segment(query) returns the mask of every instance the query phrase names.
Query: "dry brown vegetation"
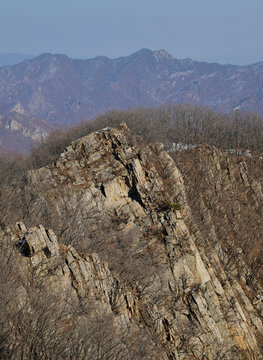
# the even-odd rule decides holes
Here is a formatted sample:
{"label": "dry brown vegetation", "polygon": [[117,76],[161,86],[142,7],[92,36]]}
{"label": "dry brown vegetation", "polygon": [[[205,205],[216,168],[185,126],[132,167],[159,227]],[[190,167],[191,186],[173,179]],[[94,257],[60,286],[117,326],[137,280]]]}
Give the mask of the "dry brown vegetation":
{"label": "dry brown vegetation", "polygon": [[8,154],[4,153],[0,154],[0,193],[6,193],[6,187],[11,185],[23,176],[26,170],[44,166],[56,160],[63,151],[72,141],[82,137],[105,127],[119,127],[120,122],[126,122],[132,134],[143,136],[144,139],[150,142],[162,142],[168,151],[174,148],[191,149],[193,145],[204,144],[212,145],[224,150],[229,150],[233,153],[239,153],[248,149],[253,152],[263,152],[263,118],[257,114],[249,112],[242,112],[236,111],[227,115],[220,114],[209,108],[200,107],[186,104],[180,105],[169,105],[158,108],[142,108],[126,111],[111,111],[94,119],[65,130],[57,130],[51,133],[43,143],[36,143],[28,156],[17,154]]}
{"label": "dry brown vegetation", "polygon": [[[72,141],[105,127],[119,127],[121,122],[126,122],[132,134],[140,135],[149,142],[162,142],[169,151],[182,148],[188,150],[199,144],[208,144],[237,155],[236,162],[240,161],[239,154],[248,150],[258,154],[263,152],[263,118],[254,113],[236,111],[231,114],[225,115],[220,114],[209,108],[204,108],[191,105],[183,104],[181,105],[169,105],[158,108],[142,108],[126,111],[112,111],[97,117],[92,121],[85,122],[66,130],[58,130],[50,134],[44,143],[36,144],[27,156],[19,154],[0,154],[0,215],[0,225],[4,218],[8,218],[10,223],[14,213],[23,209],[22,199],[19,195],[19,190],[26,181],[26,174],[27,170],[38,168],[55,161],[63,151]],[[180,158],[177,154],[175,158],[184,164],[184,172],[188,175],[187,161],[190,165],[190,174],[192,168],[196,168],[193,157],[191,153],[183,152]],[[261,177],[260,166],[254,166],[249,169],[256,177]]]}
{"label": "dry brown vegetation", "polygon": [[99,313],[93,297],[80,299],[77,303],[72,300],[71,294],[65,293],[63,297],[58,293],[55,294],[43,277],[37,275],[37,267],[28,267],[27,273],[23,264],[23,257],[18,256],[18,249],[10,246],[8,236],[4,230],[1,234],[2,240],[0,244],[0,269],[1,273],[0,282],[0,359],[21,360],[41,359],[50,360],[68,359],[77,360],[99,360],[144,359],[161,358],[159,349],[155,346],[147,333],[144,338],[134,330],[126,328],[120,331],[115,325],[111,315],[104,313]]}
{"label": "dry brown vegetation", "polygon": [[[141,109],[126,111],[112,111],[93,120],[65,130],[52,132],[44,143],[35,145],[28,157],[17,154],[0,154],[0,214],[8,214],[7,218],[11,219],[17,208],[23,209],[20,198],[19,191],[26,179],[25,175],[27,170],[38,168],[55,161],[64,149],[74,140],[107,126],[118,127],[121,122],[126,122],[132,134],[140,135],[150,142],[158,141],[163,142],[167,150],[183,147],[190,150],[193,145],[204,144],[213,145],[223,150],[229,150],[238,155],[248,149],[255,153],[263,153],[263,118],[256,114],[235,112],[228,115],[221,115],[210,109],[187,105],[173,105],[152,109]],[[116,338],[110,319],[93,318],[93,311],[80,313],[81,307],[77,309],[67,307],[57,310],[56,299],[42,287],[28,288],[30,304],[21,302],[21,307],[13,306],[13,293],[19,288],[21,281],[16,272],[16,267],[13,263],[13,254],[6,255],[5,245],[0,242],[0,268],[1,272],[0,289],[0,329],[0,358],[17,359],[59,359],[64,358],[77,359],[139,359],[149,354],[150,349],[133,347],[131,335],[124,333],[120,338]],[[194,185],[186,181],[190,204],[194,215],[204,234],[209,232],[200,210],[200,190],[207,207],[217,221],[217,231],[222,239],[227,225],[231,231],[233,218],[231,215],[232,207],[228,207],[226,213],[222,217],[220,198],[226,193],[212,194],[219,205],[213,208],[207,189],[209,185],[205,180],[199,158],[193,156],[191,152],[176,155],[177,163],[187,179],[191,175],[196,181]],[[138,269],[144,269],[151,279],[150,270],[155,261],[149,245],[149,257],[145,259],[133,259],[129,248],[132,244],[131,237],[127,238],[116,235],[116,249],[111,256],[113,261],[122,255],[126,262],[125,268],[118,264],[123,277],[128,282],[132,282],[139,277]],[[262,249],[255,250],[256,243],[248,244],[245,228],[249,226],[250,219],[246,214],[247,207],[241,204],[244,208],[242,215],[243,228],[236,230],[236,239],[248,254],[250,267],[246,275],[248,286],[256,282],[256,276],[262,267]],[[102,252],[106,244],[97,240],[94,250]],[[250,170],[257,177],[261,177],[263,173],[252,166],[252,160]],[[178,208],[181,204],[167,203],[166,208]],[[112,223],[122,221],[117,216],[116,220],[113,213]],[[4,227],[3,221],[0,216],[0,226]],[[182,278],[182,283],[186,283],[188,278]],[[156,354],[152,354],[152,358],[158,358],[156,349]],[[175,302],[180,294],[175,293]],[[237,156],[235,163],[240,162]],[[251,245],[257,254],[252,252]],[[237,198],[235,202],[243,202]],[[258,205],[257,212],[262,209]],[[241,195],[242,190],[236,193]],[[192,169],[197,169],[194,174]]]}
{"label": "dry brown vegetation", "polygon": [[[201,146],[196,149],[186,152],[178,152],[172,154],[177,165],[183,174],[188,202],[195,220],[204,237],[208,239],[206,247],[213,246],[211,226],[211,219],[213,223],[213,230],[226,252],[222,254],[224,266],[229,269],[229,273],[236,267],[239,272],[239,276],[244,278],[247,285],[256,291],[259,280],[263,285],[263,263],[262,259],[263,249],[263,240],[262,215],[263,205],[260,193],[263,183],[263,176],[262,159],[257,157],[237,156],[231,156],[214,148]],[[242,258],[248,266],[247,268],[241,265]]]}
{"label": "dry brown vegetation", "polygon": [[25,157],[21,165],[22,156],[11,154],[1,154],[0,162],[1,170],[1,183],[4,174],[8,176],[11,170],[17,172],[22,166],[30,168],[38,168],[56,160],[63,151],[72,141],[105,127],[119,127],[121,122],[126,122],[132,133],[143,136],[145,140],[152,142],[158,141],[164,143],[167,149],[171,149],[171,146],[178,147],[191,148],[192,145],[205,144],[213,145],[221,149],[236,152],[249,149],[253,152],[263,152],[263,118],[256,113],[236,111],[227,115],[220,114],[209,108],[185,104],[180,105],[169,105],[158,108],[139,108],[134,110],[122,111],[111,111],[103,115],[97,116],[94,120],[85,122],[65,130],[57,130],[51,133],[43,143],[36,143],[33,147],[29,156]]}
{"label": "dry brown vegetation", "polygon": [[75,140],[92,132],[107,127],[118,127],[121,122],[126,122],[132,133],[143,136],[145,140],[152,142],[163,142],[168,150],[173,146],[191,148],[192,145],[203,144],[213,145],[221,149],[236,152],[249,149],[253,152],[263,152],[263,118],[255,113],[236,111],[227,115],[220,114],[209,108],[205,108],[191,105],[184,104],[182,105],[170,105],[157,108],[146,108],[124,111],[112,111],[97,117],[92,121],[88,121],[64,131],[56,131],[52,133],[43,144],[36,144],[33,148],[30,156],[32,166],[37,167],[45,165],[50,162],[54,161],[71,141]]}
{"label": "dry brown vegetation", "polygon": [[[180,105],[169,105],[158,108],[142,108],[126,111],[112,111],[97,117],[92,121],[87,121],[66,130],[58,130],[51,133],[44,143],[36,144],[27,156],[19,154],[0,154],[0,215],[0,225],[4,218],[8,218],[10,223],[14,213],[23,209],[22,198],[20,198],[18,189],[26,182],[26,171],[44,166],[55,161],[67,146],[73,141],[90,133],[106,127],[119,127],[121,122],[126,122],[133,135],[139,135],[149,142],[162,142],[169,151],[182,148],[188,150],[199,144],[206,144],[213,145],[220,149],[227,151],[231,150],[232,155],[238,155],[234,162],[240,162],[239,154],[248,150],[257,154],[263,152],[263,118],[254,113],[236,111],[227,115],[220,114],[211,109],[185,104]],[[175,159],[182,164],[181,169],[188,176],[196,166],[194,163],[195,159],[189,152],[183,152],[179,155],[178,150]],[[254,166],[249,169],[256,177],[261,177],[260,166]],[[199,177],[198,183],[202,184],[202,171]],[[192,199],[198,198],[197,194],[193,191]],[[192,203],[193,209],[198,200]],[[190,167],[187,171],[187,162]]]}

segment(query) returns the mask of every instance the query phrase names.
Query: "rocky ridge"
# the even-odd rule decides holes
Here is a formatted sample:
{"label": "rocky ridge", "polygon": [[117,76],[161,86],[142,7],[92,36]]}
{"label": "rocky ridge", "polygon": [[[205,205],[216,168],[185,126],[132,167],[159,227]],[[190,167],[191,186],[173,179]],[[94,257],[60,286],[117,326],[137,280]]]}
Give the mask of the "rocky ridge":
{"label": "rocky ridge", "polygon": [[[164,151],[161,144],[150,145],[144,143],[142,139],[132,137],[124,123],[121,129],[104,129],[73,142],[53,165],[29,172],[23,187],[17,190],[18,203],[15,218],[22,221],[1,230],[1,237],[9,250],[16,248],[14,264],[18,263],[21,286],[19,291],[30,305],[30,289],[34,284],[25,285],[29,278],[37,283],[40,278],[42,286],[57,298],[58,307],[66,302],[87,310],[93,304],[91,315],[102,314],[109,319],[119,339],[123,339],[118,345],[124,358],[203,359],[262,359],[259,337],[263,334],[261,301],[255,302],[249,294],[249,287],[241,281],[235,270],[226,266],[226,253],[220,239],[212,227],[208,237],[196,221],[191,208],[184,177],[168,153]],[[74,321],[74,313],[71,308],[66,318]],[[212,248],[206,245],[210,240],[213,244]],[[79,327],[75,327],[74,334],[79,331]],[[111,359],[118,358],[113,353]],[[129,333],[124,339],[121,335]]]}

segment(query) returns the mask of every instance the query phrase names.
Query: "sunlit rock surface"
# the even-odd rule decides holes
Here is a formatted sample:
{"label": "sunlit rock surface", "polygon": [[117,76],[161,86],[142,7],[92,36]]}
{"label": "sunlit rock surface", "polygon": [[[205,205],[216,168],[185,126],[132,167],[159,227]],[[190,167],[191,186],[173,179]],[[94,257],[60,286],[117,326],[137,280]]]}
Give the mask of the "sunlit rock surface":
{"label": "sunlit rock surface", "polygon": [[[133,138],[124,124],[121,129],[104,129],[73,142],[63,153],[56,163],[28,173],[26,182],[19,192],[21,204],[16,213],[17,220],[22,221],[2,230],[1,236],[9,252],[16,250],[12,257],[21,274],[19,292],[30,308],[30,296],[27,289],[29,276],[37,282],[41,279],[44,287],[56,297],[57,307],[64,306],[65,301],[76,309],[80,306],[87,310],[92,302],[92,314],[107,316],[119,337],[128,329],[129,336],[136,337],[136,342],[122,343],[123,358],[131,359],[131,348],[137,351],[133,358],[188,359],[262,359],[260,341],[263,331],[260,299],[257,303],[254,296],[260,297],[260,288],[256,295],[250,296],[251,290],[238,273],[236,265],[229,266],[228,255],[213,223],[213,216],[207,210],[202,194],[203,212],[210,230],[205,233],[203,224],[196,220],[189,196],[190,186],[173,160],[163,149],[162,144],[148,145],[140,138]],[[219,156],[214,149],[214,167],[220,172]],[[250,185],[244,171],[242,177],[245,187]],[[74,311],[68,308],[68,319],[74,318]],[[210,174],[205,174],[205,178],[212,178],[213,167]],[[240,262],[240,266],[245,269],[247,264]],[[222,185],[215,181],[216,189]],[[144,346],[148,353],[141,351]]]}

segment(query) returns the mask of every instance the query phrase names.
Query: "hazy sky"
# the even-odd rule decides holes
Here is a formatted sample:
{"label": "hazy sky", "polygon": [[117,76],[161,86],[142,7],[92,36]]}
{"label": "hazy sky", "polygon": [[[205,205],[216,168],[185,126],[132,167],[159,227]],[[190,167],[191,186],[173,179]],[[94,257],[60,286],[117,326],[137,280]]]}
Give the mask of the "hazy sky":
{"label": "hazy sky", "polygon": [[165,49],[174,56],[178,58],[190,57],[196,60],[214,61],[222,63],[247,64],[263,60],[263,0],[257,0],[0,0],[0,53],[23,53],[37,55],[44,52],[63,53],[76,58],[87,58],[103,55],[111,57],[126,56],[142,48],[159,49]]}

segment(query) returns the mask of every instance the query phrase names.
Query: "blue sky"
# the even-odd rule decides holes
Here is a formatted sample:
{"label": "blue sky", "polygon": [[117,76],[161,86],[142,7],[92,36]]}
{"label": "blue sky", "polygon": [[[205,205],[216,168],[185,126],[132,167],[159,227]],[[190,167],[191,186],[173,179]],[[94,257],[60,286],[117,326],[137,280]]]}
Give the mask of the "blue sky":
{"label": "blue sky", "polygon": [[128,55],[143,48],[158,49],[165,49],[174,56],[178,58],[185,58],[190,57],[194,59],[212,62],[240,64],[249,64],[259,61],[263,61],[263,48],[262,44],[263,26],[263,0],[257,0],[85,0],[0,0],[0,53],[21,53],[37,55],[44,52],[63,53],[75,58],[88,58],[100,55],[105,55],[113,58]]}

